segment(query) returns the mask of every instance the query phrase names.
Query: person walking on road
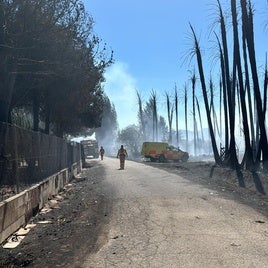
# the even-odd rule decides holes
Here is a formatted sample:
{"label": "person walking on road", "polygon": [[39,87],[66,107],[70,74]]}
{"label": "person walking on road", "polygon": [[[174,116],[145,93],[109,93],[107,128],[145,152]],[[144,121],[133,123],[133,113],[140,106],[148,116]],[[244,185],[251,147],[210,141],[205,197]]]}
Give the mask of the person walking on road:
{"label": "person walking on road", "polygon": [[105,151],[102,145],[100,149],[101,160],[103,160],[103,158]]}
{"label": "person walking on road", "polygon": [[123,146],[122,144],[121,147],[118,151],[117,158],[121,159],[120,160],[120,170],[124,170],[125,164],[125,158],[128,157],[127,151],[126,150]]}

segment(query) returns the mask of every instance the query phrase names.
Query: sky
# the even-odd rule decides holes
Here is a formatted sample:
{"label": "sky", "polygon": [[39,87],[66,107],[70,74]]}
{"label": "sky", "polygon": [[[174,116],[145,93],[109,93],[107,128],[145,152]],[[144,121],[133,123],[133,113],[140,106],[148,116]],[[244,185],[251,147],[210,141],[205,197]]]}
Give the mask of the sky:
{"label": "sky", "polygon": [[[214,72],[218,73],[216,42],[212,31],[218,32],[219,27],[215,22],[217,18],[217,11],[216,0],[105,0],[84,0],[86,10],[94,19],[94,31],[114,54],[114,64],[106,70],[105,76],[104,91],[115,106],[118,118],[119,128],[122,129],[131,124],[137,124],[137,118],[138,108],[136,91],[140,94],[145,103],[154,91],[157,95],[157,103],[159,110],[159,114],[167,118],[165,93],[168,93],[173,98],[175,85],[177,86],[179,97],[179,104],[183,102],[184,88],[190,85],[189,79],[195,70],[198,77],[195,58],[190,59],[193,46],[193,40],[189,24],[193,26],[199,40],[207,76]],[[263,70],[265,62],[265,55],[267,51],[268,37],[268,5],[266,0],[252,0],[255,12],[255,38],[257,45],[256,49],[258,53],[257,58],[259,69]],[[229,0],[222,0],[221,4],[226,15],[230,14]],[[201,92],[199,97],[202,102]],[[228,28],[232,30],[229,23]]]}

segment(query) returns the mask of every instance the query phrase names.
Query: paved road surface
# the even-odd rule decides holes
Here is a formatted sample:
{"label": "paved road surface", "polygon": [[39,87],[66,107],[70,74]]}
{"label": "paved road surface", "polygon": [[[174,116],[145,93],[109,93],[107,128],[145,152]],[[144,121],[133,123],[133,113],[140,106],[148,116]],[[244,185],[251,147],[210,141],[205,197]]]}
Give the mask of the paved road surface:
{"label": "paved road surface", "polygon": [[118,170],[120,160],[106,157],[101,163],[105,169],[105,179],[103,183],[103,192],[109,195],[112,203],[112,213],[108,228],[109,232],[107,240],[97,253],[88,256],[82,267],[87,268],[114,267],[118,268],[135,267],[139,268],[146,267],[158,268],[181,267],[214,267],[224,267],[228,268],[235,267],[256,267],[260,268],[268,267],[268,218],[251,208],[223,197],[223,194],[195,184],[178,176],[159,169],[130,161],[126,161],[126,170]]}

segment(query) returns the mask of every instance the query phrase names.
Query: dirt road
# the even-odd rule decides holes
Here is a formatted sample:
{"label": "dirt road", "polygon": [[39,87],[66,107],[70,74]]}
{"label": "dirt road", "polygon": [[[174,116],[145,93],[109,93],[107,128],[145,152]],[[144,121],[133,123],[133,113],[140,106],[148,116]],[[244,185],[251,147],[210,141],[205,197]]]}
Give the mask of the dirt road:
{"label": "dirt road", "polygon": [[[1,254],[14,265],[9,267],[73,267],[93,268],[104,267],[155,267],[214,267],[267,267],[268,261],[268,219],[266,214],[233,198],[221,188],[207,187],[173,173],[143,164],[130,161],[126,161],[126,170],[119,170],[119,159],[105,158],[104,161],[97,161],[85,172],[86,178],[77,181],[71,189],[63,194],[65,200],[59,203],[60,208],[34,219],[37,225],[27,236],[17,248],[8,252],[1,249]],[[50,221],[50,224],[37,224],[42,220]]]}
{"label": "dirt road", "polygon": [[[127,170],[119,171],[115,169],[115,161],[111,160],[102,162],[107,172],[104,184],[105,192],[110,192],[110,199],[113,203],[113,209],[109,226],[108,241],[99,251],[89,256],[83,267],[224,267],[267,267],[268,261],[268,229],[267,218],[248,207],[227,199],[222,194],[192,183],[174,174],[134,162],[127,162]],[[256,222],[266,222],[261,224]]]}

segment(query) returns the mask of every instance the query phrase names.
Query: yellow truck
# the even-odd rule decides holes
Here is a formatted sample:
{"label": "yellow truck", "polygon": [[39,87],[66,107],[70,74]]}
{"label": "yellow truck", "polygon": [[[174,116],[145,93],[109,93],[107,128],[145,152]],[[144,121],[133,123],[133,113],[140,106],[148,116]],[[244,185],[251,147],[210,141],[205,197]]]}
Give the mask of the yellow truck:
{"label": "yellow truck", "polygon": [[169,160],[187,162],[189,158],[189,153],[181,150],[180,149],[168,144],[169,143],[161,142],[144,142],[142,146],[141,153],[142,157],[148,158],[153,162],[159,161],[160,162],[165,162]]}

